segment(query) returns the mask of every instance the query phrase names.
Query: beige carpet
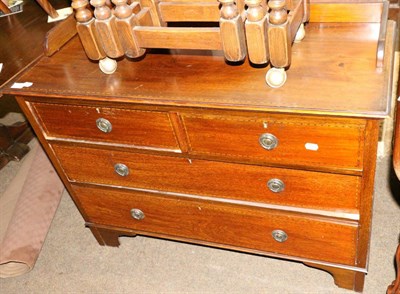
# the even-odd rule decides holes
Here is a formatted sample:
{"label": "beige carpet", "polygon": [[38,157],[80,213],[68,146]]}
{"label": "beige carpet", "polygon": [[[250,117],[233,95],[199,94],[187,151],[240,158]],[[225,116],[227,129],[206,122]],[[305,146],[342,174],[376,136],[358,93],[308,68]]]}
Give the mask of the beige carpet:
{"label": "beige carpet", "polygon": [[[29,143],[30,151],[20,162],[11,162],[0,173],[1,182],[0,187],[0,278],[14,277],[28,272],[33,269],[40,252],[61,198],[64,186],[36,138]],[[14,100],[2,99],[0,105],[0,122],[8,125],[25,120]]]}
{"label": "beige carpet", "polygon": [[[88,229],[84,227],[83,220],[68,195],[65,192],[34,270],[22,276],[0,280],[0,293],[160,293],[353,293],[336,287],[331,276],[325,272],[307,267],[299,263],[206,247],[144,237],[128,238],[121,238],[121,246],[117,248],[103,247],[99,246]],[[389,158],[383,158],[378,163],[369,274],[367,275],[364,293],[385,293],[387,285],[395,278],[394,255],[400,231],[400,184],[393,178]],[[0,172],[0,193],[4,188],[4,184],[18,168],[18,164],[12,163]]]}
{"label": "beige carpet", "polygon": [[61,198],[64,186],[46,155],[36,139],[30,142],[31,151],[23,158],[18,172],[6,189],[0,196],[0,278],[5,278],[17,276],[28,272],[33,268],[38,257]]}

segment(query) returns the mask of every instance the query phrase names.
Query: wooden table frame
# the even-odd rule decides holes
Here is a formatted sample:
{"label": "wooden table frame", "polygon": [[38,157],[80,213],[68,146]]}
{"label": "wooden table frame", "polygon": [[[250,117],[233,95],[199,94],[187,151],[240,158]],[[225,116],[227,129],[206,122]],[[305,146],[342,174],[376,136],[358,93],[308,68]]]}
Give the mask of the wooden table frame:
{"label": "wooden table frame", "polygon": [[[232,62],[241,62],[248,55],[250,61],[254,64],[265,64],[269,62],[273,67],[268,72],[266,78],[268,84],[272,87],[280,87],[285,83],[286,79],[285,69],[289,68],[291,61],[291,44],[295,41],[299,42],[305,35],[303,24],[309,20],[309,0],[271,0],[267,3],[260,0],[242,0],[234,2],[233,0],[178,1],[162,0],[164,1],[142,0],[128,5],[127,0],[114,0],[115,8],[113,15],[105,0],[91,0],[91,4],[95,7],[94,16],[88,8],[88,0],[73,0],[72,7],[76,10],[77,30],[89,59],[100,61],[100,69],[105,73],[112,74],[116,69],[116,63],[107,58],[115,59],[124,56],[132,58],[138,58],[144,55],[147,48],[222,50],[227,61]],[[219,23],[219,27],[212,26],[168,27],[172,22],[185,23]]]}
{"label": "wooden table frame", "polygon": [[[48,33],[44,46],[46,55],[50,56],[56,52],[77,33],[79,34],[83,47],[89,59],[99,61],[99,67],[105,73],[110,74],[114,73],[117,67],[116,61],[107,57],[117,58],[125,55],[128,57],[143,56],[146,48],[165,48],[170,49],[177,48],[223,50],[223,38],[219,38],[220,28],[189,28],[171,28],[165,27],[167,21],[175,22],[184,20],[207,21],[216,21],[219,13],[213,0],[207,0],[206,14],[203,5],[201,10],[191,18],[180,17],[186,6],[176,5],[172,2],[155,2],[161,8],[150,10],[148,0],[132,3],[128,6],[125,0],[117,1],[119,7],[129,10],[128,17],[119,20],[114,15],[107,20],[101,20],[101,25],[95,25],[99,22],[87,8],[89,4],[87,0],[74,0],[72,6],[75,10],[76,28],[72,16]],[[385,51],[385,38],[390,5],[389,1],[357,3],[308,3],[309,0],[304,0],[304,9],[300,9],[299,1],[294,12],[289,12],[288,17],[293,19],[299,15],[303,16],[302,21],[294,24],[290,27],[303,27],[302,22],[337,23],[381,23],[376,55],[376,65],[378,70],[382,70]],[[273,68],[275,58],[271,56],[271,46],[254,46],[258,48],[253,50],[251,45],[241,53],[248,53],[251,64],[259,64],[265,62],[269,62],[270,69],[267,74],[272,70],[276,73],[272,78],[266,78],[266,82],[273,88],[279,88],[285,83],[286,79],[285,69],[290,67],[291,44],[297,37],[292,35],[284,50],[275,50],[278,57],[283,51],[286,55],[282,58],[277,57],[276,61],[285,59],[286,67]],[[249,36],[246,32],[246,39],[251,40],[252,30],[247,18],[246,23],[246,30],[250,31]],[[268,41],[268,33],[248,44],[258,44],[257,41]],[[114,37],[101,40],[99,27],[103,27],[105,35]],[[190,34],[190,30],[197,33],[201,32],[202,38],[206,37],[206,41],[199,41],[195,34]],[[258,32],[266,23],[258,24],[253,29]],[[305,32],[298,31],[298,40],[303,39]],[[240,14],[242,19],[246,19],[247,11],[243,10]],[[237,6],[238,12],[245,2],[241,0]],[[127,21],[133,26],[133,30],[127,29]],[[258,0],[258,9],[265,10]],[[171,7],[178,12],[172,14]],[[226,59],[230,60],[229,54],[225,54]],[[277,78],[277,83],[272,82],[273,78]],[[104,10],[110,9],[102,4]],[[295,5],[291,1],[288,7]],[[122,49],[117,52],[116,47]],[[125,38],[126,33],[130,36]],[[108,50],[112,55],[107,54]],[[143,9],[139,8],[143,5]]]}

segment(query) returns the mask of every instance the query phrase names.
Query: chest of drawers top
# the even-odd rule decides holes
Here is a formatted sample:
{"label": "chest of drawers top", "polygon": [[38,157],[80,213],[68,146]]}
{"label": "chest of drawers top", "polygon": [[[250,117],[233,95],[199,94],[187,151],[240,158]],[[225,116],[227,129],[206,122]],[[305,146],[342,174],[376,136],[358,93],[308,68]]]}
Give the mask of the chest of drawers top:
{"label": "chest of drawers top", "polygon": [[6,89],[9,93],[43,97],[47,96],[70,99],[74,97],[82,101],[89,100],[166,106],[199,107],[203,108],[311,114],[335,115],[342,116],[383,117],[388,114],[389,109],[390,83],[392,75],[393,52],[388,51],[385,57],[385,66],[382,71],[376,69],[376,50],[380,27],[379,23],[348,24],[326,24],[310,23],[307,27],[307,37],[299,44],[293,44],[292,64],[288,73],[288,83],[280,89],[271,89],[265,83],[264,74],[267,69],[253,67],[247,63],[237,66],[226,65],[223,57],[217,52],[203,52],[181,51],[177,53],[164,51],[147,54],[141,61],[122,60],[117,72],[109,77],[99,71],[96,63],[89,62],[77,38],[68,43],[60,52],[50,58],[44,57],[34,67],[19,78],[17,82],[33,82],[32,87],[21,89]]}

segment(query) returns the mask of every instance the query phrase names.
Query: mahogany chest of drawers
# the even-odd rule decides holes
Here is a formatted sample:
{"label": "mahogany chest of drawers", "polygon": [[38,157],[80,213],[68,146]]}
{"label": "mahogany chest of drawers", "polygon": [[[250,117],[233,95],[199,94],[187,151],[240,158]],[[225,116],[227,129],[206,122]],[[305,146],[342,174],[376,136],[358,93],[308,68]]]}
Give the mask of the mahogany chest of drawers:
{"label": "mahogany chest of drawers", "polygon": [[[118,246],[119,235],[147,235],[208,245],[299,261],[331,272],[338,286],[361,291],[367,270],[376,152],[380,120],[389,112],[392,54],[387,52],[384,69],[380,72],[375,70],[375,55],[378,24],[320,26],[310,23],[305,41],[299,45],[294,45],[292,66],[287,84],[280,89],[268,89],[258,75],[261,70],[247,65],[227,67],[221,56],[194,55],[184,52],[178,55],[164,54],[149,54],[141,62],[121,61],[117,72],[109,77],[99,73],[96,65],[87,61],[76,38],[52,58],[44,58],[19,78],[20,82],[33,82],[32,88],[8,91],[15,95],[92,232],[101,245]],[[386,45],[389,50],[393,45],[393,27],[389,27]],[[332,41],[340,43],[332,49]]]}

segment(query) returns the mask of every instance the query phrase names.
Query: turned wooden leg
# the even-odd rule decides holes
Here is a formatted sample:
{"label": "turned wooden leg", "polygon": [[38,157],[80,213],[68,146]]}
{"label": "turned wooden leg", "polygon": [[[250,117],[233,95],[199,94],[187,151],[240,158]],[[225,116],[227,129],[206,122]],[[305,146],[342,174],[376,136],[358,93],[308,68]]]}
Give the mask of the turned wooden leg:
{"label": "turned wooden leg", "polygon": [[365,273],[339,268],[323,265],[311,263],[303,263],[308,266],[320,269],[329,272],[333,276],[335,284],[339,287],[351,290],[358,292],[362,292],[364,285]]}
{"label": "turned wooden leg", "polygon": [[112,229],[95,226],[91,224],[87,223],[86,226],[89,227],[92,233],[96,239],[98,243],[102,246],[119,247],[120,244],[119,239],[120,236],[132,236],[130,237],[136,236],[136,234],[129,230],[122,230]]}
{"label": "turned wooden leg", "polygon": [[285,84],[287,77],[285,69],[290,66],[291,60],[291,49],[290,24],[288,20],[288,14],[286,8],[286,0],[270,0],[268,4],[271,10],[269,16],[269,21],[267,30],[268,36],[268,42],[270,57],[271,68],[268,71],[265,78],[268,85],[273,88],[279,88]]}
{"label": "turned wooden leg", "polygon": [[[139,42],[137,37],[133,31],[133,28],[140,25],[139,20],[133,12],[132,6],[128,4],[128,0],[111,0],[115,5],[114,14],[116,17],[116,23],[118,34],[118,36],[125,53],[125,55],[131,58],[136,58],[144,55],[146,51],[139,46]],[[135,3],[139,6],[138,2]]]}
{"label": "turned wooden leg", "polygon": [[266,64],[269,60],[269,56],[268,43],[267,30],[268,18],[267,7],[264,6],[262,0],[245,0],[245,4],[247,5],[245,27],[247,49],[249,58],[252,63],[257,64]]}
{"label": "turned wooden leg", "polygon": [[234,62],[241,61],[246,57],[247,50],[246,47],[244,24],[242,18],[235,1],[233,0],[219,0],[221,6],[220,13],[221,17],[219,21],[220,27],[220,38],[221,36],[222,47],[226,60]]}
{"label": "turned wooden leg", "polygon": [[71,5],[75,12],[76,25],[76,29],[78,33],[82,44],[88,58],[92,60],[96,60],[105,59],[106,55],[103,48],[101,44],[100,38],[95,26],[95,20],[93,16],[93,12],[88,8],[89,3],[88,0],[73,0]]}
{"label": "turned wooden leg", "polygon": [[100,43],[104,51],[108,57],[113,58],[118,58],[124,56],[125,53],[121,43],[118,36],[118,31],[116,23],[116,18],[113,12],[106,4],[106,0],[90,0],[90,4],[95,7],[94,13],[95,17],[95,25],[96,31],[98,35]]}

